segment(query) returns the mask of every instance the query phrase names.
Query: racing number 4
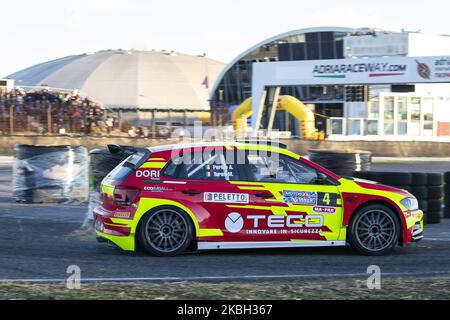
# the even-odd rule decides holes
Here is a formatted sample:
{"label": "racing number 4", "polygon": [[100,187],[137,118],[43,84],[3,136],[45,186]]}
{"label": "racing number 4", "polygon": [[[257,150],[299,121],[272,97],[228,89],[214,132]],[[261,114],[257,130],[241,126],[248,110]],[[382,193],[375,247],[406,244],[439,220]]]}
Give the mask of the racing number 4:
{"label": "racing number 4", "polygon": [[326,193],[323,198],[323,202],[327,204],[328,205],[330,205],[330,194],[328,193]]}
{"label": "racing number 4", "polygon": [[333,193],[324,193],[320,192],[319,194],[318,192],[318,201],[317,201],[319,206],[323,206],[334,207],[337,205],[337,194]]}

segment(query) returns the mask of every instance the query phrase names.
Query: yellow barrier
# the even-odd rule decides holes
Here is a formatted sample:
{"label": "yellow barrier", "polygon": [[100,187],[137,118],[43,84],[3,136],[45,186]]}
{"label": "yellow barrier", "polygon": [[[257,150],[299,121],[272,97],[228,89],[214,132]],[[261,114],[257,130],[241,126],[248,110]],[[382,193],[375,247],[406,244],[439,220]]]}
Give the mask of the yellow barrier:
{"label": "yellow barrier", "polygon": [[[314,113],[310,110],[299,100],[292,96],[287,95],[283,96],[280,96],[277,105],[277,110],[285,110],[294,116],[299,122],[301,137],[304,139],[310,139],[314,140],[323,139],[323,133],[318,133],[315,127],[315,120]],[[242,133],[246,131],[247,125],[247,119],[252,115],[251,98],[248,98],[238,107],[234,111],[232,115],[233,126],[238,136],[243,134]]]}

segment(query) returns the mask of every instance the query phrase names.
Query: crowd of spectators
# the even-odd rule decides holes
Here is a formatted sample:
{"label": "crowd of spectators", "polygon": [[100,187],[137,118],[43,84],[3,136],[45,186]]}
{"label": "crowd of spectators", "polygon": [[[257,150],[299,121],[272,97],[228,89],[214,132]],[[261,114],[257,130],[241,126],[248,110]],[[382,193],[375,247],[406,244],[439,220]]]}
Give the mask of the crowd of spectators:
{"label": "crowd of spectators", "polygon": [[101,107],[96,103],[89,99],[72,92],[58,92],[46,90],[40,90],[26,91],[18,89],[8,92],[0,92],[0,134],[7,134],[21,132],[27,133],[48,134],[77,134],[110,133],[115,130],[119,130],[119,122],[117,117],[107,117]]}
{"label": "crowd of spectators", "polygon": [[0,88],[0,135],[19,134],[56,135],[72,134],[81,135],[112,135],[136,137],[169,137],[173,129],[183,125],[173,121],[157,121],[154,126],[142,126],[139,122],[128,119],[123,119],[117,110],[107,112],[97,103],[72,91],[59,91],[43,89],[25,90],[18,88],[8,92],[4,91]]}

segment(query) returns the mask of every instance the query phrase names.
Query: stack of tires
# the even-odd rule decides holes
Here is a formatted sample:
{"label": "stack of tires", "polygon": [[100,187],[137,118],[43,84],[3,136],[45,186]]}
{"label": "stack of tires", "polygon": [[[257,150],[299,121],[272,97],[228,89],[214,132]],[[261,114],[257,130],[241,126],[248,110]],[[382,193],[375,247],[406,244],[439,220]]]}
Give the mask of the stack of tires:
{"label": "stack of tires", "polygon": [[370,170],[372,158],[370,153],[372,152],[356,150],[308,150],[308,156],[310,160],[339,175],[344,176],[351,176],[354,171],[366,171]]}
{"label": "stack of tires", "polygon": [[445,204],[444,213],[444,217],[446,218],[450,218],[450,172],[446,172],[444,175],[445,186],[444,189],[444,206]]}
{"label": "stack of tires", "polygon": [[428,208],[426,212],[426,222],[430,224],[435,224],[440,223],[441,219],[443,198],[444,182],[443,178],[443,174],[437,173],[427,173],[427,185],[428,203],[427,201]]}
{"label": "stack of tires", "polygon": [[95,191],[99,191],[101,182],[113,169],[129,156],[133,153],[131,152],[122,152],[117,154],[113,154],[107,149],[99,149],[94,149],[89,152],[90,156],[91,171],[92,177],[93,188]]}
{"label": "stack of tires", "polygon": [[[443,175],[438,173],[411,173],[389,172],[355,172],[353,177],[374,181],[397,188],[406,190],[412,194],[418,199],[419,207],[425,214],[424,221],[429,224],[433,224],[440,223],[442,207],[443,183]],[[449,201],[449,208],[450,206],[450,199]]]}

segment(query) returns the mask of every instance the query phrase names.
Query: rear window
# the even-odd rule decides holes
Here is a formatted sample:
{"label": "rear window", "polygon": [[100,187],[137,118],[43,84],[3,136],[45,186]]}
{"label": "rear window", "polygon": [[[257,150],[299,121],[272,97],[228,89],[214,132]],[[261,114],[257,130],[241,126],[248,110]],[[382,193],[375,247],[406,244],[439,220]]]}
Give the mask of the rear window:
{"label": "rear window", "polygon": [[133,171],[139,167],[148,158],[148,154],[142,152],[138,152],[130,156],[121,163],[116,167],[107,175],[105,179],[117,181],[123,181],[127,179]]}

